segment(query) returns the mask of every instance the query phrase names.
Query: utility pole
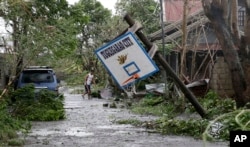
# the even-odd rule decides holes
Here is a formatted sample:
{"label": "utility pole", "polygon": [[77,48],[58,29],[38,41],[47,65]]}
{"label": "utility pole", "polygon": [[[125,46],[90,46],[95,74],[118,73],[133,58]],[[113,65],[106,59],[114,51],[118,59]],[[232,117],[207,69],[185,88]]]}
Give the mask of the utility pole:
{"label": "utility pole", "polygon": [[[161,25],[162,41],[162,46],[163,54],[164,58],[166,58],[165,43],[165,38],[164,25],[164,21],[163,19],[164,17],[163,4],[162,0],[158,0],[160,1],[160,19]],[[164,94],[166,98],[169,94],[168,88],[166,87],[168,87],[167,84],[168,84],[167,80],[167,76],[166,71],[163,71],[161,74],[163,75],[164,85],[165,83],[164,89],[165,93]]]}

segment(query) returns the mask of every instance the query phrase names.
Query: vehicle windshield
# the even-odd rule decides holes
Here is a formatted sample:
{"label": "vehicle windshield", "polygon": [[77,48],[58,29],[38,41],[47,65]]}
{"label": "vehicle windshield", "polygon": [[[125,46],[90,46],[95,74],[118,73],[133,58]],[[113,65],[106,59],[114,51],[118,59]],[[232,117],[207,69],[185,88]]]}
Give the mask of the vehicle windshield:
{"label": "vehicle windshield", "polygon": [[53,75],[52,71],[44,70],[31,70],[29,71],[23,71],[22,82],[25,83],[50,83],[54,82]]}

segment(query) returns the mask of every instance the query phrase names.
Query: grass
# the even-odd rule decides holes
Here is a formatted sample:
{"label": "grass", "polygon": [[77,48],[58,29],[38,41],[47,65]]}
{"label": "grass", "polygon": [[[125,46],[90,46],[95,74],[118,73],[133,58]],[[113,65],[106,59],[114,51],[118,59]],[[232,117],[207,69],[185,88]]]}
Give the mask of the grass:
{"label": "grass", "polygon": [[131,106],[131,111],[137,114],[149,115],[160,116],[164,116],[168,115],[168,117],[174,117],[177,113],[175,106],[169,102],[163,101],[165,100],[161,97],[154,97],[150,95],[149,95],[137,103]]}
{"label": "grass", "polygon": [[8,145],[11,146],[23,146],[25,143],[26,142],[22,139],[15,139],[17,138],[8,140]]}
{"label": "grass", "polygon": [[[232,130],[250,130],[250,110],[245,108],[237,110],[234,99],[225,98],[221,98],[213,92],[209,91],[206,96],[202,98],[197,98],[203,108],[207,111],[208,118],[192,117],[190,116],[197,113],[194,108],[191,104],[187,102],[186,107],[184,112],[178,111],[179,105],[173,102],[163,99],[163,97],[148,95],[138,102],[133,104],[130,109],[134,113],[144,115],[153,115],[161,117],[150,124],[153,124],[152,128],[163,134],[170,134],[192,136],[196,138],[204,139],[205,141],[210,140],[214,140],[215,141],[220,140],[225,141],[229,139],[229,132]],[[117,123],[123,123],[135,125],[142,123],[137,120],[122,120]],[[186,116],[184,120],[182,117],[177,117],[178,115],[184,113],[187,117]],[[217,124],[221,124],[216,128],[216,132],[212,131]]]}

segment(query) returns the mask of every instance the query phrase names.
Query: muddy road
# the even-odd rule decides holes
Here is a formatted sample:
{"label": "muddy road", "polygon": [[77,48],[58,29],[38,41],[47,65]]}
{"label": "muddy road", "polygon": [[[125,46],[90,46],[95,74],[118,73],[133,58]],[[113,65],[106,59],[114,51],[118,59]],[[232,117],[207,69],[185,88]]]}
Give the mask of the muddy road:
{"label": "muddy road", "polygon": [[205,143],[201,140],[196,140],[190,137],[172,136],[162,136],[161,134],[153,133],[149,133],[147,129],[143,128],[134,127],[130,125],[122,125],[114,123],[116,120],[133,119],[148,121],[155,119],[155,117],[135,115],[128,111],[130,110],[118,108],[114,109],[103,107],[103,104],[108,102],[108,100],[94,98],[90,100],[82,98],[80,94],[70,94],[64,93],[65,101],[66,119],[61,121],[41,122],[33,122],[31,132],[25,139],[25,147],[200,147],[204,146],[211,147],[225,147],[229,145],[225,142],[209,143]]}

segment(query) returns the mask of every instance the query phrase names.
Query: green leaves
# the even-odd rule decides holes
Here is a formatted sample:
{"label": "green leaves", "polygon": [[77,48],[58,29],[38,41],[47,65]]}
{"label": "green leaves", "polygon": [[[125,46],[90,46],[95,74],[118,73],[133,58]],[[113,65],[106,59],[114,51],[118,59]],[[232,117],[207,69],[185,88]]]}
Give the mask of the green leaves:
{"label": "green leaves", "polygon": [[63,106],[63,101],[64,97],[63,96],[59,96],[55,93],[51,91],[47,90],[42,90],[39,92],[35,94],[34,91],[34,86],[32,89],[32,85],[28,85],[23,88],[17,90],[17,91],[13,92],[13,96],[16,101],[13,104],[13,108],[12,115],[18,118],[25,120],[35,120],[48,121],[64,119],[65,118],[65,114]]}
{"label": "green leaves", "polygon": [[[238,130],[249,131],[250,129],[250,110],[248,109],[244,110],[244,109],[242,110],[236,110],[232,112],[228,113],[226,113],[217,117],[213,120],[207,125],[206,129],[203,134],[203,139],[206,140],[211,139],[216,140],[220,139],[221,140],[229,140],[230,131],[234,131]],[[221,127],[217,127],[216,134],[214,134],[214,131],[212,131],[215,124],[220,124]]]}
{"label": "green leaves", "polygon": [[157,121],[158,125],[157,130],[164,134],[184,135],[193,136],[199,138],[197,137],[201,137],[201,135],[204,131],[205,130],[207,125],[208,125],[208,121],[206,120],[195,119],[183,120],[172,119],[166,118],[162,118]]}
{"label": "green leaves", "polygon": [[31,127],[30,123],[24,120],[20,120],[13,117],[12,116],[9,112],[11,110],[10,108],[4,100],[8,99],[6,98],[0,100],[0,129],[0,146],[6,146],[6,143],[8,143],[8,141],[13,139],[17,139],[18,137],[17,131],[27,132]]}
{"label": "green leaves", "polygon": [[132,108],[132,112],[147,115],[155,115],[161,117],[154,122],[153,121],[154,126],[153,127],[159,132],[166,134],[184,135],[188,136],[192,136],[196,138],[203,138],[204,141],[211,140],[222,140],[224,141],[229,139],[229,135],[230,131],[235,130],[250,130],[250,109],[236,109],[235,102],[231,99],[222,99],[215,93],[210,90],[204,98],[200,98],[199,100],[204,108],[207,112],[210,117],[207,119],[203,119],[198,117],[194,117],[196,112],[194,111],[188,111],[194,108],[191,106],[187,105],[185,113],[181,114],[177,116],[178,105],[177,105],[170,101],[161,101],[164,99],[161,97],[155,97],[151,95],[148,95],[138,102],[133,104]]}
{"label": "green leaves", "polygon": [[156,1],[152,0],[121,0],[116,3],[116,8],[118,12],[119,15],[123,15],[125,12],[131,15],[132,18],[142,23],[143,27],[144,27],[143,30],[146,34],[151,33],[157,31],[160,27],[160,18],[159,13],[160,15],[160,8],[157,6],[159,6]]}
{"label": "green leaves", "polygon": [[[38,64],[52,66],[50,65],[54,63],[60,58],[64,58],[72,55],[77,47],[77,40],[76,35],[80,32],[76,30],[76,23],[70,15],[72,10],[68,5],[67,0],[42,0],[44,1],[37,0],[29,1],[21,0],[17,1],[13,0],[6,0],[6,3],[1,3],[0,5],[5,8],[3,12],[5,21],[10,24],[9,26],[13,32],[12,40],[14,43],[13,49],[17,53],[18,59],[24,61],[24,66],[31,61],[36,65]],[[86,18],[83,19],[87,22]]]}

